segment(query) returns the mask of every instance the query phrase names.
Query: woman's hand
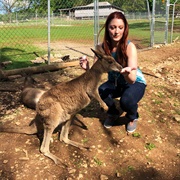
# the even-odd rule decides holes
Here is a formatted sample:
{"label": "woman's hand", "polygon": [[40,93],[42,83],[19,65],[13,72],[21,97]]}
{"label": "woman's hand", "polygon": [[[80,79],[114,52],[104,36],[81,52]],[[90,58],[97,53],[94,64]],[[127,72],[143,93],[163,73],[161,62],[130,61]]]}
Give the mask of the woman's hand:
{"label": "woman's hand", "polygon": [[137,68],[132,67],[134,68],[130,67],[127,67],[123,68],[120,72],[124,77],[128,76],[130,74],[132,70],[136,70]]}
{"label": "woman's hand", "polygon": [[89,68],[89,61],[88,61],[86,56],[83,56],[79,58],[80,62],[80,66],[85,70],[88,70]]}

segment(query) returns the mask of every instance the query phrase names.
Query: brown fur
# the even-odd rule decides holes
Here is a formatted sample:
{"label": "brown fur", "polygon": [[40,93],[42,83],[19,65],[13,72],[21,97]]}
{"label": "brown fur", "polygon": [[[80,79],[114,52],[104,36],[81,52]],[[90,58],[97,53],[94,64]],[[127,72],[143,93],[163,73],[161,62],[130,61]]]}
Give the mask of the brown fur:
{"label": "brown fur", "polygon": [[79,77],[68,82],[62,83],[55,86],[43,94],[39,101],[37,105],[37,113],[43,118],[44,132],[44,136],[42,144],[40,150],[44,155],[52,159],[56,163],[58,162],[59,158],[54,155],[49,151],[50,139],[52,134],[54,130],[59,124],[63,124],[60,136],[60,140],[77,147],[82,148],[86,148],[81,144],[68,139],[69,128],[73,117],[76,113],[85,107],[89,104],[92,98],[94,98],[100,103],[101,107],[107,110],[108,108],[106,104],[102,100],[99,95],[98,90],[98,85],[101,79],[102,74],[111,70],[120,71],[122,67],[110,56],[106,56],[99,52],[93,50],[98,59],[91,68]]}
{"label": "brown fur", "polygon": [[29,108],[34,109],[36,109],[36,105],[42,95],[43,93],[44,95],[45,90],[39,89],[41,88],[36,88],[34,85],[35,81],[32,77],[28,76],[26,77],[25,78],[24,83],[24,87],[21,94],[21,100],[23,104]]}
{"label": "brown fur", "polygon": [[[102,53],[103,52],[91,50],[94,52],[98,59],[91,68],[84,73],[80,76],[68,82],[60,83],[53,87],[49,90],[43,93],[37,104],[36,110],[38,119],[40,119],[40,128],[44,130],[44,134],[43,141],[40,148],[41,153],[53,160],[56,164],[57,163],[62,161],[56,156],[51,153],[49,149],[50,141],[52,134],[56,127],[60,125],[62,126],[60,137],[60,141],[64,141],[65,143],[70,144],[79,148],[88,148],[77,142],[73,141],[68,138],[69,128],[74,116],[76,115],[76,113],[85,107],[90,103],[92,98],[95,98],[100,104],[100,106],[106,110],[108,110],[107,106],[102,100],[99,95],[98,90],[98,86],[101,79],[102,74],[112,70],[116,71],[120,71],[122,68],[111,56],[107,56]],[[38,127],[35,128],[33,123],[33,130],[30,132],[35,132],[39,131]],[[37,126],[38,122],[35,122],[36,127]],[[24,133],[20,129],[19,132]],[[5,132],[5,129],[2,130]]]}

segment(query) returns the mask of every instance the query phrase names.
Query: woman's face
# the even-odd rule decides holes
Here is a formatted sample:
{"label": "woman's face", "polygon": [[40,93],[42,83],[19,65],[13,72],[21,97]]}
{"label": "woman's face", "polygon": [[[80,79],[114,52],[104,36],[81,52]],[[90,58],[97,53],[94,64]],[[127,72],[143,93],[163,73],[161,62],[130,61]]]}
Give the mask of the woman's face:
{"label": "woman's face", "polygon": [[109,35],[111,39],[111,40],[116,42],[120,41],[123,35],[124,31],[125,25],[122,19],[119,19],[115,18],[111,20],[108,26]]}

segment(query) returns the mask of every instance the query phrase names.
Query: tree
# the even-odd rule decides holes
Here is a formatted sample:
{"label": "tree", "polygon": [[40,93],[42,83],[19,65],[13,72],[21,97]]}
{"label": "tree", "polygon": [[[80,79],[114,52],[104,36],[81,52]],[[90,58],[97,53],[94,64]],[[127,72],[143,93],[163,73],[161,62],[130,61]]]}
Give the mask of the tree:
{"label": "tree", "polygon": [[30,4],[31,3],[27,0],[0,0],[0,7],[5,13],[9,14],[13,12],[18,11],[21,9],[25,9],[29,8]]}
{"label": "tree", "polygon": [[0,0],[0,6],[1,12],[2,10],[4,14],[7,14],[7,19],[11,24],[12,19],[11,21],[12,17],[12,13],[15,12],[22,10],[27,9],[30,7],[30,2],[27,0]]}
{"label": "tree", "polygon": [[[128,12],[135,12],[146,11],[146,6],[147,8],[146,1],[144,0],[110,0],[112,1],[107,1],[114,5],[122,9],[123,11]],[[99,0],[102,1],[104,0]]]}
{"label": "tree", "polygon": [[[148,0],[149,2],[150,9],[152,12],[153,0]],[[160,4],[164,3],[165,4],[167,0],[156,0],[156,2]],[[170,0],[170,4],[174,4],[176,1],[177,0]]]}
{"label": "tree", "polygon": [[123,5],[125,1],[115,0],[113,1],[113,5],[114,5],[118,7],[122,8]]}
{"label": "tree", "polygon": [[146,10],[146,1],[142,0],[132,0],[134,1],[130,0],[126,0],[126,2],[125,0],[122,6],[122,8],[124,11],[133,12],[140,12],[141,10],[141,12]]}

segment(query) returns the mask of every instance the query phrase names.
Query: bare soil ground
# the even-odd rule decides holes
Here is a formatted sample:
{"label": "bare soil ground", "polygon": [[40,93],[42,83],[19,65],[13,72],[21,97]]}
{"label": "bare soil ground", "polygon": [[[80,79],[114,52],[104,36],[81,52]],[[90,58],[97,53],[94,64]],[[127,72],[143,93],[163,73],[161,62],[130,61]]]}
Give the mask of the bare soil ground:
{"label": "bare soil ground", "polygon": [[[127,136],[123,122],[124,112],[118,120],[116,126],[109,129],[104,128],[102,125],[106,117],[105,113],[101,111],[98,103],[94,101],[79,113],[79,118],[74,121],[69,134],[70,139],[83,143],[91,147],[91,151],[81,150],[61,142],[57,140],[58,134],[54,134],[50,147],[51,152],[61,158],[64,164],[55,165],[53,161],[44,156],[39,152],[40,142],[36,135],[28,135],[8,133],[0,133],[0,179],[5,180],[79,180],[103,180],[107,179],[112,180],[128,180],[132,179],[137,180],[146,180],[150,179],[157,180],[180,180],[180,77],[180,42],[170,45],[139,52],[139,65],[145,75],[147,82],[147,87],[145,95],[139,104],[139,110],[140,116],[136,133]],[[35,111],[27,108],[23,106],[20,100],[20,93],[24,78],[20,78],[10,81],[0,82],[0,86],[10,89],[17,89],[15,92],[2,91],[0,95],[0,126],[12,120],[11,124],[15,127],[22,126],[29,123],[35,116]],[[33,76],[40,86],[44,86],[48,89],[53,85],[63,81],[67,81],[80,75],[84,71],[78,66],[54,72],[39,74]],[[83,48],[79,47],[73,45],[71,51],[66,51],[72,55],[79,56],[83,54],[93,55],[88,46]],[[106,81],[106,75],[104,75],[102,81]],[[83,53],[77,54],[73,54],[74,51]]]}

